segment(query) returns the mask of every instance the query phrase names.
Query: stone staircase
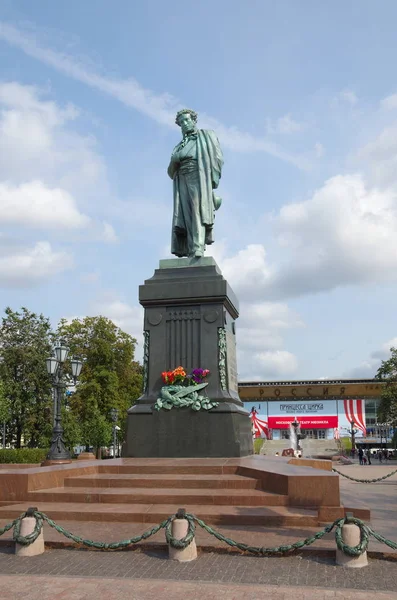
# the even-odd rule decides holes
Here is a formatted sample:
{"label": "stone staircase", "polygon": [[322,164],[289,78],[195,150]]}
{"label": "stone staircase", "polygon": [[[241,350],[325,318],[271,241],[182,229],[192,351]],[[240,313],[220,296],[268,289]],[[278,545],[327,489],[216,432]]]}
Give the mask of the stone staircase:
{"label": "stone staircase", "polygon": [[125,459],[112,466],[111,461],[97,462],[92,471],[81,474],[78,469],[68,471],[61,485],[28,490],[23,502],[14,502],[0,507],[0,519],[11,519],[17,516],[29,506],[35,506],[55,520],[151,523],[159,523],[182,507],[213,525],[300,526],[317,526],[320,521],[316,507],[289,506],[288,494],[265,490],[263,478],[242,474],[239,467],[208,464],[204,461],[200,464],[170,462],[155,464],[134,464],[134,459]]}
{"label": "stone staircase", "polygon": [[[339,449],[335,439],[327,440],[317,440],[308,438],[301,441],[304,457],[323,457],[327,456],[330,458],[334,455],[338,455]],[[289,440],[265,440],[264,447],[262,452],[267,455],[273,455],[277,452],[282,453],[282,450],[289,447]]]}

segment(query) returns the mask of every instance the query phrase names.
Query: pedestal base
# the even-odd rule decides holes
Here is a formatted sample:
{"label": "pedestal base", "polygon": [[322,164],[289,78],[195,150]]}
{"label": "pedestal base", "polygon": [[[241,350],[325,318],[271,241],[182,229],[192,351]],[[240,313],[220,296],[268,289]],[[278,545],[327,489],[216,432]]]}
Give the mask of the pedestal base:
{"label": "pedestal base", "polygon": [[91,452],[82,452],[78,455],[77,460],[97,460],[95,454]]}
{"label": "pedestal base", "polygon": [[[144,362],[143,393],[135,405],[128,410],[126,443],[123,448],[123,457],[136,457],[204,458],[213,457],[243,457],[253,453],[251,421],[239,397],[237,378],[235,322],[238,317],[238,301],[213,258],[204,257],[196,259],[176,259],[160,261],[160,268],[156,270],[154,276],[140,286],[139,301],[145,309],[144,324]],[[153,408],[163,385],[162,372],[172,370],[181,365],[188,374],[197,368],[208,369],[210,373],[206,381],[205,397],[219,405],[209,410],[194,411],[189,407],[157,410]]]}
{"label": "pedestal base", "polygon": [[188,408],[154,411],[148,407],[138,405],[129,410],[127,425],[127,437],[125,446],[123,450],[123,456],[152,458],[156,457],[181,458],[241,457],[253,454],[253,448],[251,422],[244,410],[240,410],[233,404],[223,403],[221,407],[207,411],[196,412]]}
{"label": "pedestal base", "polygon": [[52,459],[45,459],[41,464],[42,467],[49,466],[59,465],[68,464],[72,463],[72,459],[58,459],[60,460]]}

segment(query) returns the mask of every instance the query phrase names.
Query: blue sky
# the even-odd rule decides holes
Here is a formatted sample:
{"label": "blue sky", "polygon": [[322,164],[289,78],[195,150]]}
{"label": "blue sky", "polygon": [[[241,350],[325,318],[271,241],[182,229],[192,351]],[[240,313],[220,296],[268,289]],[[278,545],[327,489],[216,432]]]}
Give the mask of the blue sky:
{"label": "blue sky", "polygon": [[299,379],[373,376],[392,344],[397,344],[397,323],[394,300],[397,290],[397,83],[393,73],[397,55],[396,2],[351,1],[327,3],[306,0],[189,2],[84,0],[55,1],[3,0],[0,9],[0,306],[25,307],[49,315],[55,325],[60,318],[104,314],[141,340],[142,312],[138,303],[138,285],[151,276],[160,259],[169,257],[172,187],[166,173],[170,152],[181,136],[173,120],[177,110],[185,105],[199,112],[199,126],[216,130],[226,157],[220,189],[224,204],[217,214],[214,246],[210,249],[239,298],[238,349],[240,379]]}

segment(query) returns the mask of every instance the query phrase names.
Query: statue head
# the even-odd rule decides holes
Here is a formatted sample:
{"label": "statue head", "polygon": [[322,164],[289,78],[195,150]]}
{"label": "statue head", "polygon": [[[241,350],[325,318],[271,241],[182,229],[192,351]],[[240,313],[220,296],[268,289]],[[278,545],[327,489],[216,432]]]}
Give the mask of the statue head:
{"label": "statue head", "polygon": [[196,131],[196,125],[198,117],[197,113],[190,109],[183,109],[178,112],[176,116],[175,123],[181,127],[182,133],[184,136],[189,133]]}

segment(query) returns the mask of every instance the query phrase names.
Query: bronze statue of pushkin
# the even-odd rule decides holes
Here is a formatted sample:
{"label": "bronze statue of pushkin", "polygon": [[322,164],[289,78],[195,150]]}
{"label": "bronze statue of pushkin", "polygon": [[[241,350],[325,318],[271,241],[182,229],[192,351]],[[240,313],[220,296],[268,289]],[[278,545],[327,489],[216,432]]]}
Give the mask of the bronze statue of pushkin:
{"label": "bronze statue of pushkin", "polygon": [[213,229],[215,213],[221,203],[221,198],[215,195],[214,190],[218,187],[223,164],[223,156],[218,139],[214,131],[197,129],[197,113],[189,109],[183,109],[177,113],[175,123],[181,127],[183,138],[181,142],[174,148],[168,170],[168,174],[173,181],[174,204],[172,228],[171,253],[179,257],[203,257],[206,246],[213,243]]}

